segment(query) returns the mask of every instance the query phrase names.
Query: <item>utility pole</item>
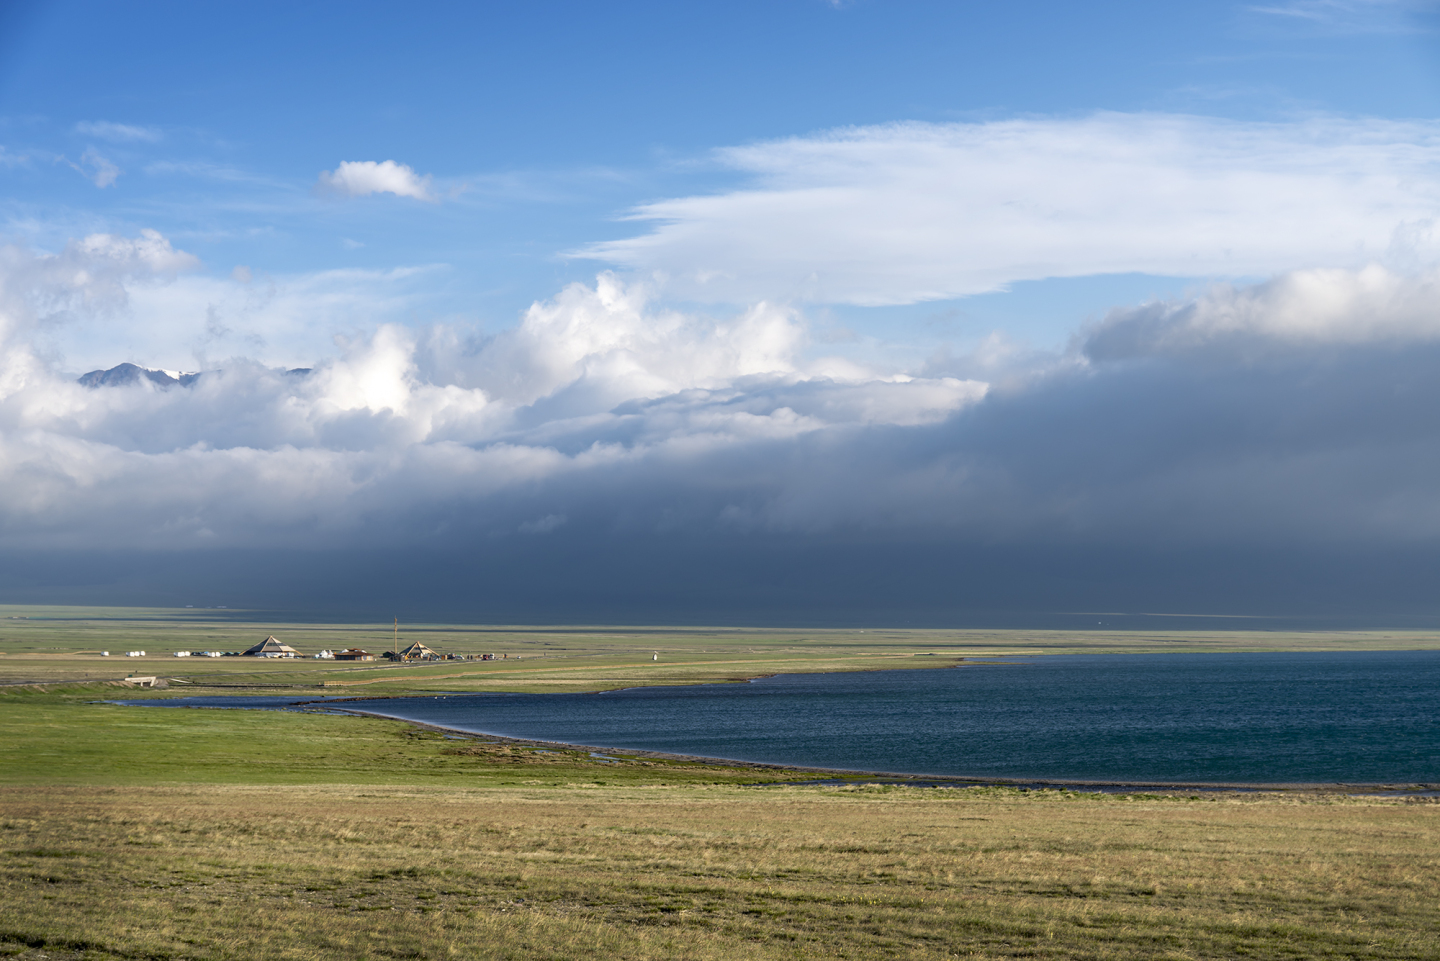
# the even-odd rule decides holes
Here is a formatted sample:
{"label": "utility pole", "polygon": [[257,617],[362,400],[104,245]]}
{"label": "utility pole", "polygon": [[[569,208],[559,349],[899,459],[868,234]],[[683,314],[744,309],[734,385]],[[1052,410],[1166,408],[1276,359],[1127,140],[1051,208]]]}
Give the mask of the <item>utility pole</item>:
{"label": "utility pole", "polygon": [[395,620],[394,631],[394,652],[398,657],[398,616]]}

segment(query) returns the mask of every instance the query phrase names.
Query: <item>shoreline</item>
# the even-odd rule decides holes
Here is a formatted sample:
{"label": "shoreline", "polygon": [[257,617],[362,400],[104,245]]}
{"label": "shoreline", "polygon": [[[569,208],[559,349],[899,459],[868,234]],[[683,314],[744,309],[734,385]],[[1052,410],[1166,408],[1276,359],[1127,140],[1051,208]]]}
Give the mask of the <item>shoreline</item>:
{"label": "shoreline", "polygon": [[[1133,793],[1174,794],[1272,793],[1407,798],[1440,797],[1440,783],[1316,782],[1182,782],[1022,778],[919,774],[820,767],[752,761],[640,749],[588,745],[479,732],[370,711],[336,706],[336,713],[402,722],[421,729],[468,739],[479,739],[524,747],[555,748],[617,755],[617,759],[651,759],[747,769],[810,773],[822,776],[812,781],[781,781],[758,786],[874,784],[942,788],[1001,787],[1025,790],[1059,790],[1086,793],[1121,794]],[[354,700],[382,700],[386,698],[358,698]],[[329,701],[311,703],[336,704]]]}

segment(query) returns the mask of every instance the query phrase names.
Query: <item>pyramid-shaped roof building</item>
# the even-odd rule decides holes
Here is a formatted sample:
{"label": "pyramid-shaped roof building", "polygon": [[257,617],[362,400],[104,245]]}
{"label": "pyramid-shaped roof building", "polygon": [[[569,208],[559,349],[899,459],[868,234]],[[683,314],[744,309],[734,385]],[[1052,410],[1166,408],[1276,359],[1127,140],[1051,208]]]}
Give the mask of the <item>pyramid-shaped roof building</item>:
{"label": "pyramid-shaped roof building", "polygon": [[421,642],[417,641],[401,651],[399,656],[409,659],[414,659],[435,658],[439,657],[438,653]]}
{"label": "pyramid-shaped roof building", "polygon": [[299,657],[299,652],[272,636],[268,636],[265,640],[243,652],[244,656],[279,657]]}

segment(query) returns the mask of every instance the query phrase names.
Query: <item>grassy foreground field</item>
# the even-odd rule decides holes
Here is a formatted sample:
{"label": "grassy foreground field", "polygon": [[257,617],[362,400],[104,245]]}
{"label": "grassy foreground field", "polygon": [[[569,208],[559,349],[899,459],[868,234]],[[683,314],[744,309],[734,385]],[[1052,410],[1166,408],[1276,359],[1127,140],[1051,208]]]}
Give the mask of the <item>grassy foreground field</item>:
{"label": "grassy foreground field", "polygon": [[1440,868],[1440,806],[1427,800],[1353,799],[1338,795],[1103,796],[1004,789],[786,785],[780,772],[640,760],[605,765],[581,752],[543,753],[482,739],[454,740],[391,721],[321,715],[143,709],[90,703],[99,690],[0,693],[0,721],[12,742],[0,766],[0,952],[22,959],[176,958],[886,958],[890,957],[1217,958],[1433,958],[1440,954],[1440,910],[1432,884]]}
{"label": "grassy foreground field", "polygon": [[21,958],[945,958],[1435,958],[1440,951],[1435,810],[1431,805],[1235,797],[1203,800],[1069,796],[1008,791],[566,783],[555,787],[490,787],[479,777],[473,787],[233,786],[3,788],[0,950]]}
{"label": "grassy foreground field", "polygon": [[[808,774],[636,757],[606,764],[582,751],[542,751],[488,738],[456,739],[381,719],[283,713],[127,708],[95,702],[132,692],[83,674],[95,657],[62,648],[76,639],[157,630],[92,612],[79,622],[29,620],[0,637],[5,672],[50,683],[0,687],[0,905],[0,955],[22,959],[759,958],[1432,958],[1440,956],[1440,805],[1432,799],[1352,798],[1337,794],[1084,795],[1053,791],[796,784]],[[851,635],[671,631],[660,662],[644,662],[661,635],[629,636],[515,632],[509,652],[525,659],[460,665],[473,673],[437,677],[455,664],[331,676],[334,664],[270,665],[237,658],[187,665],[191,689],[238,683],[311,689],[328,680],[378,680],[364,689],[578,689],[623,683],[726,679],[770,669],[843,669],[945,662],[984,647],[978,640],[898,632],[891,641]],[[1338,643],[1321,636],[1284,638],[1294,649]],[[162,630],[212,630],[180,616]],[[255,631],[237,618],[213,630]],[[1074,645],[1117,643],[1080,635]]]}

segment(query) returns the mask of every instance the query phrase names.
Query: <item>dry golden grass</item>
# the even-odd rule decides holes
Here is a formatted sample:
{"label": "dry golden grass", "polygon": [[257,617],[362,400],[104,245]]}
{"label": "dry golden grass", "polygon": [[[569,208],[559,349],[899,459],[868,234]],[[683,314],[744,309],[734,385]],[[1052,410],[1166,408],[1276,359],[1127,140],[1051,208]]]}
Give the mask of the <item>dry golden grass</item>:
{"label": "dry golden grass", "polygon": [[996,958],[1433,958],[1440,955],[1440,910],[1433,889],[1440,863],[1440,806],[1428,803],[1305,797],[1125,798],[987,789],[600,786],[575,783],[561,788],[247,787],[36,787],[0,789],[1,949],[21,958],[820,958],[959,957]]}

